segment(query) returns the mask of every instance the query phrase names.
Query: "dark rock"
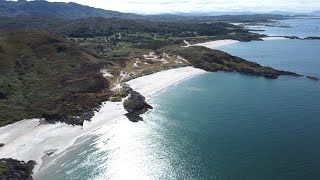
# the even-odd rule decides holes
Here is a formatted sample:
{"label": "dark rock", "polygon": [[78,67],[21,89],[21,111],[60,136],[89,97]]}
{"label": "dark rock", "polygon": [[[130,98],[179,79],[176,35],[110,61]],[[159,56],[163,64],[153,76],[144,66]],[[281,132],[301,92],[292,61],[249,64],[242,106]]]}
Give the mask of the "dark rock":
{"label": "dark rock", "polygon": [[318,77],[306,76],[308,78],[315,81],[319,81],[320,79]]}
{"label": "dark rock", "polygon": [[0,175],[0,179],[3,180],[33,180],[32,176],[33,172],[32,172],[36,163],[35,161],[28,161],[27,163],[23,161],[19,161],[14,159],[0,159],[0,163],[1,161],[3,163],[5,168],[3,173],[1,174]]}
{"label": "dark rock", "polygon": [[279,77],[280,75],[284,75],[298,77],[304,76],[293,72],[287,71],[283,71],[275,70],[279,73]]}
{"label": "dark rock", "polygon": [[153,109],[153,107],[148,104],[145,100],[145,97],[143,96],[139,93],[135,91],[128,87],[127,90],[128,91],[130,95],[128,99],[124,101],[123,106],[124,104],[124,108],[129,112],[126,114],[125,114],[128,119],[133,122],[143,121],[143,119],[140,115],[145,113],[146,112],[150,109]]}
{"label": "dark rock", "polygon": [[57,53],[66,52],[67,50],[67,45],[63,44],[59,44],[55,46],[57,50]]}
{"label": "dark rock", "polygon": [[292,39],[300,39],[301,41],[302,38],[295,36],[284,36],[285,38]]}
{"label": "dark rock", "polygon": [[76,126],[77,125],[83,126],[85,120],[86,121],[90,121],[91,119],[94,115],[94,110],[92,111],[83,113],[83,114],[77,117],[74,117],[66,119],[66,117],[64,117],[58,114],[43,114],[42,117],[43,118],[48,122],[53,124],[58,122],[62,122],[68,124]]}
{"label": "dark rock", "polygon": [[305,37],[307,38],[303,38],[306,40],[320,40],[320,37]]}
{"label": "dark rock", "polygon": [[53,152],[47,152],[46,155],[49,156],[53,155],[55,153]]}
{"label": "dark rock", "polygon": [[7,99],[7,94],[4,92],[0,90],[0,99]]}
{"label": "dark rock", "polygon": [[4,147],[5,144],[4,143],[0,143],[0,147]]}

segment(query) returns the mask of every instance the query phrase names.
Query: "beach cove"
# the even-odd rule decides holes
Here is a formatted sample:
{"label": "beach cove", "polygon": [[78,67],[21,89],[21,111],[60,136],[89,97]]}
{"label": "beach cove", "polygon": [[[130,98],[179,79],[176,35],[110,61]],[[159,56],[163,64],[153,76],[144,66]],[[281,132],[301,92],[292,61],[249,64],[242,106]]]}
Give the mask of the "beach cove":
{"label": "beach cove", "polygon": [[[83,127],[79,126],[73,126],[62,123],[51,124],[39,119],[35,119],[25,120],[0,128],[0,142],[6,145],[0,149],[0,157],[13,158],[20,159],[26,161],[31,159],[36,161],[35,174],[40,169],[43,156],[47,156],[47,153],[61,154],[76,141],[79,137],[86,135],[102,126],[107,124],[116,119],[126,118],[124,115],[126,112],[121,103],[111,102],[104,102],[101,108],[90,121],[86,121]],[[128,84],[135,90],[146,96],[147,98],[153,95],[169,86],[177,83],[194,76],[199,75],[205,72],[202,70],[191,67],[185,67],[183,68],[174,69],[156,73],[129,81]]]}

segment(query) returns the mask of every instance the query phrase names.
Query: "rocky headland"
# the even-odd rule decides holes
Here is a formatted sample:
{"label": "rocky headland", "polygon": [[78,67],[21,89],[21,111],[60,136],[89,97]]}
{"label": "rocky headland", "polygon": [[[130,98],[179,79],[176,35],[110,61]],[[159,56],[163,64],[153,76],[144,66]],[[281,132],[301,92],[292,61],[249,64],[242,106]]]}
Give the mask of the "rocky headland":
{"label": "rocky headland", "polygon": [[140,115],[144,114],[146,112],[151,109],[153,109],[153,107],[146,102],[146,98],[144,96],[128,87],[128,89],[129,95],[127,99],[125,99],[123,104],[128,113],[126,114],[125,114],[128,119],[133,122],[135,122],[142,121],[143,119]]}

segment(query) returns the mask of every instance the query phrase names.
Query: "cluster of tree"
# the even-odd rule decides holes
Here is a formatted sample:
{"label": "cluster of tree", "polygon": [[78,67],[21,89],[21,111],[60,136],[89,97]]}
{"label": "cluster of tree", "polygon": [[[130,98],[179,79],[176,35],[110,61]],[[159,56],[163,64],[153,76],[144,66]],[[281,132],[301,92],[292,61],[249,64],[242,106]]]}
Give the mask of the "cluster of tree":
{"label": "cluster of tree", "polygon": [[0,18],[0,30],[4,31],[22,29],[39,29],[52,31],[64,34],[71,37],[87,37],[110,36],[116,33],[134,34],[143,33],[156,34],[161,36],[182,37],[207,36],[212,36],[233,33],[246,33],[247,31],[237,26],[220,22],[205,23],[199,22],[201,23],[165,22],[155,22],[143,20],[128,20],[116,18],[89,18],[85,19],[69,20],[53,17],[49,18],[41,17],[33,17],[24,16],[20,17],[4,17]]}
{"label": "cluster of tree", "polygon": [[144,21],[138,20],[140,21],[127,20],[111,18],[91,18],[89,19],[75,20],[59,28],[59,32],[64,33],[72,37],[88,37],[105,36],[109,36],[116,33],[120,33],[133,34],[142,33],[157,34],[161,36],[183,37],[206,36],[211,36],[231,33],[236,32],[240,33],[247,31],[243,29],[226,23],[196,23],[192,24],[180,23],[154,22]]}

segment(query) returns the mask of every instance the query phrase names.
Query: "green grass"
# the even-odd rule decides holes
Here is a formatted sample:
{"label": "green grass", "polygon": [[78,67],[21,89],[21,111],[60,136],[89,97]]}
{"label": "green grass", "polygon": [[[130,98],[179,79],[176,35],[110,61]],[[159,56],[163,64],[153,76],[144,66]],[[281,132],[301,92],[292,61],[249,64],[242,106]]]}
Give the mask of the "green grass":
{"label": "green grass", "polygon": [[4,174],[2,173],[4,173],[6,169],[5,164],[4,162],[0,161],[0,176]]}
{"label": "green grass", "polygon": [[134,105],[134,101],[129,99],[126,99],[123,103],[124,107],[126,108],[130,108]]}

